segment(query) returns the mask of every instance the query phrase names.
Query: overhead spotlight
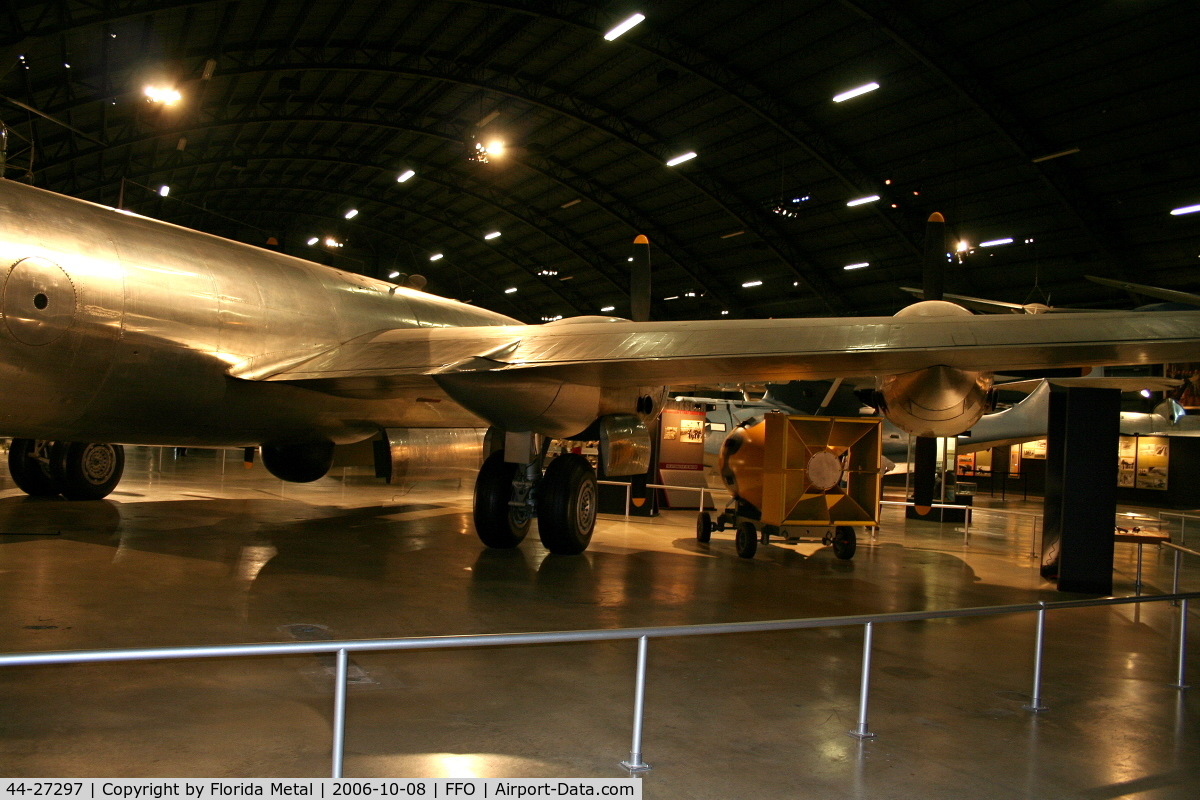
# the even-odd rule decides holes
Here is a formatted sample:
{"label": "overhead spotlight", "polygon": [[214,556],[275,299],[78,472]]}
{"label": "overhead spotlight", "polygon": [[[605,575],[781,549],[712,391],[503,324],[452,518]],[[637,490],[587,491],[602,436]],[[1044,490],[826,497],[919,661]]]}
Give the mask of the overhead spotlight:
{"label": "overhead spotlight", "polygon": [[967,251],[969,248],[969,243],[965,240],[960,240],[956,246],[956,251],[960,253]]}
{"label": "overhead spotlight", "polygon": [[486,145],[485,150],[488,155],[498,157],[503,155],[505,151],[505,143],[501,140],[490,140]]}
{"label": "overhead spotlight", "polygon": [[407,181],[415,175],[415,171],[411,169],[408,169],[403,172],[397,177],[397,182],[402,183]]}
{"label": "overhead spotlight", "polygon": [[873,91],[879,88],[879,84],[875,82],[871,82],[851,89],[836,95],[832,98],[834,103],[839,103],[844,101]]}
{"label": "overhead spotlight", "polygon": [[307,244],[310,246],[316,245],[320,241],[319,237],[312,237],[307,240]]}
{"label": "overhead spotlight", "polygon": [[721,313],[721,315],[728,315],[730,311],[726,310],[722,310]]}
{"label": "overhead spotlight", "polygon": [[334,248],[339,248],[343,246],[342,243],[331,237],[327,237],[324,241],[324,243],[327,247]]}
{"label": "overhead spotlight", "polygon": [[475,142],[471,151],[468,155],[468,161],[484,164],[490,163],[490,159],[488,154],[487,147],[481,142]]}
{"label": "overhead spotlight", "polygon": [[344,218],[348,220],[355,218],[359,213],[357,209],[351,209],[344,213]]}
{"label": "overhead spotlight", "polygon": [[161,185],[158,190],[158,194],[163,197],[167,197],[170,192],[170,187],[166,185]]}
{"label": "overhead spotlight", "polygon": [[645,20],[645,15],[640,13],[635,13],[624,20],[604,34],[604,39],[610,41],[614,40],[640,23]]}
{"label": "overhead spotlight", "polygon": [[538,272],[538,275],[542,276],[551,277],[558,275],[558,270],[544,269]]}
{"label": "overhead spotlight", "polygon": [[871,195],[852,199],[846,202],[847,207],[852,207],[878,201],[881,197],[878,195]]}
{"label": "overhead spotlight", "polygon": [[145,86],[144,93],[150,101],[160,103],[165,106],[175,105],[181,98],[181,93],[174,89],[165,87]]}
{"label": "overhead spotlight", "polygon": [[697,157],[697,152],[691,151],[686,153],[676,156],[666,161],[666,166],[672,167],[693,159]]}
{"label": "overhead spotlight", "polygon": [[437,253],[430,256],[429,259],[431,261],[436,261],[440,260],[444,257],[442,253]]}
{"label": "overhead spotlight", "polygon": [[493,231],[484,235],[484,240],[492,240],[497,238],[501,236],[501,232],[497,231]]}
{"label": "overhead spotlight", "polygon": [[1148,399],[1153,395],[1148,389],[1142,389],[1140,392],[1141,396]]}

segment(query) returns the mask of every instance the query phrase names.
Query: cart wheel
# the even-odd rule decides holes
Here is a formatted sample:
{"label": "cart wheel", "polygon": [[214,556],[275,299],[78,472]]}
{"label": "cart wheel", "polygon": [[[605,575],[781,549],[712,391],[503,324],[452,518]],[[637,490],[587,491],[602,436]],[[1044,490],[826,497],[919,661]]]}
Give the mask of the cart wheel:
{"label": "cart wheel", "polygon": [[754,557],[757,549],[757,532],[753,523],[746,521],[738,525],[735,537],[735,548],[738,556],[749,559]]}
{"label": "cart wheel", "polygon": [[715,523],[715,531],[725,531],[727,522],[725,514],[718,514]]}
{"label": "cart wheel", "polygon": [[853,528],[848,526],[838,526],[834,533],[832,544],[835,556],[839,559],[844,560],[849,560],[853,558],[856,550],[856,536]]}
{"label": "cart wheel", "polygon": [[701,511],[698,515],[696,525],[696,538],[698,542],[705,544],[709,543],[713,529],[713,525],[711,515],[706,511]]}

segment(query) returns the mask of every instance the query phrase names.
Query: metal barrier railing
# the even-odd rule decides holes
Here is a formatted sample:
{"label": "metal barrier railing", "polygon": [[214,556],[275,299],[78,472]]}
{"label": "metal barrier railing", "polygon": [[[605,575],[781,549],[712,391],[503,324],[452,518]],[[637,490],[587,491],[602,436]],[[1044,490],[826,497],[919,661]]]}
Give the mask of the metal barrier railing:
{"label": "metal barrier railing", "polygon": [[[969,546],[970,530],[973,512],[1031,518],[1032,522],[1030,558],[1037,558],[1036,547],[1038,539],[1038,531],[1041,519],[1041,515],[1033,513],[986,507],[980,507],[955,504],[932,503],[930,508],[955,509],[965,510],[963,534],[963,546]],[[913,501],[880,500],[881,505],[898,506],[916,506]]]}
{"label": "metal barrier railing", "polygon": [[348,653],[605,641],[637,639],[632,746],[628,760],[619,763],[632,773],[651,768],[642,759],[642,734],[648,647],[648,639],[864,625],[864,632],[858,721],[849,734],[858,738],[874,738],[867,725],[873,624],[879,623],[990,616],[1030,612],[1037,612],[1032,700],[1025,708],[1035,712],[1046,710],[1041,695],[1045,611],[1147,602],[1180,601],[1176,682],[1170,686],[1185,690],[1188,600],[1200,598],[1200,592],[1109,598],[928,611],[900,612],[836,617],[597,630],[413,637],[390,639],[246,644],[234,645],[20,653],[0,654],[0,666],[14,666],[277,655],[336,654],[332,733],[332,778],[343,777]]}
{"label": "metal barrier railing", "polygon": [[[694,491],[699,492],[699,509],[705,509],[705,494],[714,495],[713,502],[716,506],[715,494],[714,490],[708,487],[687,486],[654,484],[647,484],[646,488],[654,489]],[[632,483],[618,481],[598,480],[597,484],[620,486],[625,487],[625,518],[629,519],[631,507],[631,497]]]}
{"label": "metal barrier railing", "polygon": [[1196,521],[1200,521],[1200,516],[1178,512],[1158,511],[1159,520],[1166,518],[1178,518],[1180,521],[1180,538],[1179,543],[1184,544],[1186,540],[1186,524],[1188,520]]}

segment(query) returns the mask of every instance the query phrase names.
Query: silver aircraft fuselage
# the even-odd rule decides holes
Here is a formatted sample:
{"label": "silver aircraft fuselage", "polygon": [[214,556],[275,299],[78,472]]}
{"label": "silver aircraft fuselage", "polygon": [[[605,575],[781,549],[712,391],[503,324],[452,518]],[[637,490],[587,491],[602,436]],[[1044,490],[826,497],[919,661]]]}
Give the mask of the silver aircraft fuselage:
{"label": "silver aircraft fuselage", "polygon": [[230,378],[232,368],[318,353],[370,332],[399,328],[510,325],[521,323],[505,316],[354,274],[0,179],[0,270],[2,323],[0,327],[0,435],[34,439],[187,445],[250,446],[273,440],[324,438],[341,444],[364,439],[387,427],[467,427],[487,424],[448,398],[432,379],[415,375],[410,386],[381,400],[340,397],[283,383]]}

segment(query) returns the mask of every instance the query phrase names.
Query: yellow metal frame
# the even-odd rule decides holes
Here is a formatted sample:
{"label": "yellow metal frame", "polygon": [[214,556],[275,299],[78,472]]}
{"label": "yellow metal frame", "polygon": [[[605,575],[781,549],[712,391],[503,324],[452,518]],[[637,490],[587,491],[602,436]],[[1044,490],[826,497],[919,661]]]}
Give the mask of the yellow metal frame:
{"label": "yellow metal frame", "polygon": [[[772,413],[765,415],[762,522],[778,526],[878,526],[882,483],[881,457],[882,453],[882,419],[878,417],[808,417]],[[825,491],[813,486],[808,477],[808,462],[814,454],[822,451],[835,453],[843,463],[843,476],[839,484]]]}

